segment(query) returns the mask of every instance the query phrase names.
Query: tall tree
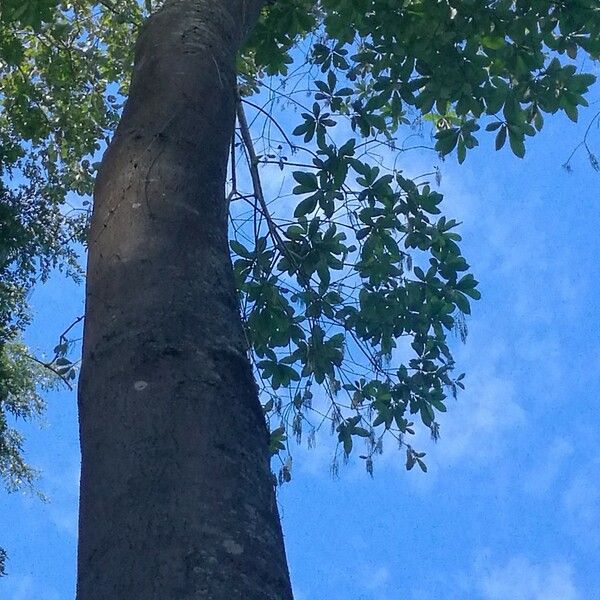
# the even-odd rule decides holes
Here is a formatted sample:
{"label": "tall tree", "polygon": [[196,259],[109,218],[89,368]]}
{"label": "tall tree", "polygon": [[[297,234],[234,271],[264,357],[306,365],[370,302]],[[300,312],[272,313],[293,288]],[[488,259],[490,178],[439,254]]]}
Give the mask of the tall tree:
{"label": "tall tree", "polygon": [[200,2],[170,1],[147,22],[139,38],[130,93],[119,127],[102,163],[96,185],[88,251],[85,337],[79,395],[82,458],[78,598],[292,598],[269,463],[268,435],[246,351],[228,246],[225,188],[227,161],[235,120],[236,54],[258,15],[261,2]]}
{"label": "tall tree", "polygon": [[[42,227],[43,245],[14,239],[5,260],[7,272],[23,272],[15,256],[42,257],[73,263],[68,242],[82,238],[88,206],[72,194],[86,195],[95,181],[93,211],[87,237],[88,259],[84,349],[79,388],[82,462],[78,598],[292,598],[269,463],[270,454],[283,453],[279,481],[290,480],[286,436],[315,432],[314,415],[330,422],[345,457],[361,438],[368,472],[386,437],[396,438],[406,451],[407,467],[426,469],[422,454],[409,444],[414,415],[437,437],[436,413],[446,411],[445,397],[462,386],[462,374],[455,378],[447,331],[465,333],[464,316],[480,292],[458,245],[457,222],[440,215],[442,196],[394,167],[402,125],[431,122],[438,153],[455,153],[462,163],[480,128],[495,132],[495,144],[523,157],[526,138],[543,128],[543,114],[563,110],[574,121],[594,78],[576,69],[578,51],[600,56],[600,11],[595,1],[383,0],[167,0],[161,3],[23,0],[3,3],[1,20],[3,181],[8,190],[26,179],[30,196],[57,217],[57,228]],[[294,169],[294,214],[274,214],[261,186],[261,164]],[[257,153],[245,111],[251,108],[279,132]],[[229,246],[228,220],[237,201],[251,203],[255,226],[237,231]],[[270,110],[278,97],[301,109],[301,121],[289,135]],[[51,361],[40,361],[60,377],[73,376],[66,342],[61,340]],[[3,293],[3,317],[8,325],[23,311],[22,297]],[[242,151],[248,160],[252,192],[243,194],[235,166]],[[281,77],[314,97],[307,108],[291,89],[278,88],[271,77]],[[9,222],[21,223],[26,204],[12,201]],[[313,407],[314,385],[324,388],[328,401]],[[289,64],[309,56],[301,75],[288,73]],[[261,407],[251,364],[265,392]],[[104,142],[109,144],[100,165],[93,164]],[[10,288],[23,292],[31,283],[29,279]],[[2,416],[12,406],[0,397]]]}

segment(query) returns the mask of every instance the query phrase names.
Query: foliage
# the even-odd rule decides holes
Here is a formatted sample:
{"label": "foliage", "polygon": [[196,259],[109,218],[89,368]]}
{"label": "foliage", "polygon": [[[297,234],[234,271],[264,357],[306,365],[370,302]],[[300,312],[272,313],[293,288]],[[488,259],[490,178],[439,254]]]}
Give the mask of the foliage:
{"label": "foliage", "polygon": [[[18,340],[0,344],[0,477],[9,493],[25,487],[33,491],[33,485],[37,473],[26,462],[23,456],[23,436],[15,429],[13,422],[36,419],[43,413],[44,401],[40,393],[54,387],[56,379],[48,369],[37,363],[30,357],[24,344]],[[0,578],[5,574],[5,563],[7,556],[4,549],[0,547]]]}
{"label": "foliage", "polygon": [[[247,102],[268,116],[263,131],[274,118],[277,102],[299,111],[302,119],[291,134],[261,140],[263,162],[293,169],[295,208],[292,216],[270,216],[265,205],[259,206],[267,222],[250,233],[242,228],[232,244],[246,327],[267,398],[265,409],[274,423],[273,451],[284,449],[286,424],[298,440],[308,429],[309,441],[324,421],[330,422],[345,457],[362,438],[367,446],[361,457],[372,474],[374,456],[381,451],[385,434],[407,447],[407,468],[426,468],[423,455],[408,444],[405,435],[415,433],[417,419],[438,438],[437,413],[446,411],[447,397],[463,386],[462,375],[456,377],[447,334],[455,329],[463,339],[466,333],[464,317],[470,313],[470,300],[481,297],[460,249],[456,221],[441,214],[443,198],[426,183],[411,181],[395,164],[404,149],[396,143],[404,127],[432,123],[436,151],[442,156],[455,152],[460,163],[477,144],[480,131],[494,132],[496,151],[507,144],[518,157],[525,155],[525,138],[543,129],[544,115],[563,111],[574,122],[595,77],[579,72],[574,61],[579,51],[600,57],[600,8],[593,2],[434,1],[324,0],[316,5],[300,0],[282,0],[267,8],[241,63],[255,68],[255,73],[244,72],[244,93],[259,92],[262,103]],[[315,406],[314,384],[323,386],[329,399]],[[299,53],[307,56],[307,68],[290,70]],[[282,461],[280,480],[289,480],[289,461]],[[289,160],[288,154],[310,156],[308,161]],[[271,75],[283,76],[285,84],[272,84]]]}
{"label": "foliage", "polygon": [[37,281],[45,281],[54,267],[64,268],[71,276],[78,277],[79,271],[77,256],[72,244],[83,229],[83,224],[80,219],[65,219],[61,205],[43,196],[41,190],[36,189],[36,176],[31,172],[27,185],[11,192],[0,183],[0,345],[12,339],[29,321],[26,305],[27,294]]}
{"label": "foliage", "polygon": [[16,341],[4,345],[0,354],[0,475],[8,491],[16,491],[24,485],[29,487],[33,485],[35,473],[25,462],[22,453],[23,438],[10,424],[11,420],[30,420],[40,416],[44,407],[44,401],[39,392],[41,388],[47,390],[53,386],[55,380],[42,365],[36,365],[29,356],[26,347],[20,342]]}
{"label": "foliage", "polygon": [[[575,121],[594,77],[576,68],[582,56],[600,57],[600,8],[594,0],[279,0],[266,3],[259,23],[239,59],[240,92],[246,104],[279,132],[262,137],[260,154],[249,166],[274,163],[284,171],[291,170],[293,207],[287,212],[255,186],[250,194],[240,193],[240,178],[231,181],[230,199],[252,204],[249,225],[236,222],[231,246],[247,335],[265,394],[265,412],[273,424],[272,451],[287,450],[287,435],[310,436],[324,422],[330,423],[342,454],[347,457],[360,439],[365,442],[364,460],[369,473],[386,435],[397,439],[406,448],[408,469],[426,464],[406,440],[421,423],[438,438],[438,413],[446,410],[447,397],[463,387],[462,376],[454,377],[449,332],[466,335],[465,316],[480,293],[459,246],[458,222],[445,214],[441,195],[427,182],[411,178],[397,166],[401,136],[431,127],[435,149],[442,157],[455,152],[460,163],[489,131],[498,150],[506,145],[518,156],[525,155],[525,140],[542,129],[545,115],[561,111]],[[98,157],[110,139],[125,100],[136,32],[150,11],[160,8],[161,2],[69,0],[11,0],[3,3],[0,15],[0,144],[3,190],[0,218],[7,242],[0,265],[9,283],[0,292],[1,321],[10,340],[26,324],[26,295],[32,284],[55,264],[73,269],[73,241],[82,241]],[[300,117],[291,131],[276,119],[275,105],[298,109]],[[280,477],[289,480],[290,462],[284,462]],[[245,152],[254,152],[245,135]],[[243,217],[233,201],[232,214]]]}

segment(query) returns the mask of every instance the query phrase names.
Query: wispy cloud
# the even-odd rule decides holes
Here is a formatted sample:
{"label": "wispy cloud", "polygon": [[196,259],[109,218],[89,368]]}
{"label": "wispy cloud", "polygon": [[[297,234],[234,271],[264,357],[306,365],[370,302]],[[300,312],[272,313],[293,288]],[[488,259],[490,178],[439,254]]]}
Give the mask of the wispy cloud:
{"label": "wispy cloud", "polygon": [[579,541],[587,545],[600,546],[600,534],[598,530],[598,523],[600,519],[600,491],[597,474],[600,467],[600,455],[594,459],[586,462],[580,466],[566,486],[562,496],[562,503],[567,515],[566,524],[573,534],[577,535]]}
{"label": "wispy cloud", "polygon": [[381,590],[390,582],[391,576],[389,568],[385,566],[381,566],[369,569],[364,578],[364,587],[370,590]]}
{"label": "wispy cloud", "polygon": [[463,461],[477,465],[488,462],[509,449],[509,435],[514,429],[523,425],[526,419],[524,411],[517,401],[517,396],[512,382],[496,372],[491,364],[482,364],[468,369],[470,374],[467,391],[461,395],[458,403],[451,406],[452,411],[448,418],[443,420],[443,438],[438,445],[439,462],[449,465]]}
{"label": "wispy cloud", "polygon": [[576,587],[574,570],[569,564],[562,562],[536,563],[525,557],[516,557],[509,560],[506,564],[486,570],[482,569],[477,579],[477,588],[483,600],[579,600],[585,598]]}
{"label": "wispy cloud", "polygon": [[523,487],[524,491],[535,496],[541,496],[547,493],[562,475],[568,461],[573,456],[575,449],[571,441],[560,437],[554,440],[545,450],[543,457],[529,472],[524,479]]}

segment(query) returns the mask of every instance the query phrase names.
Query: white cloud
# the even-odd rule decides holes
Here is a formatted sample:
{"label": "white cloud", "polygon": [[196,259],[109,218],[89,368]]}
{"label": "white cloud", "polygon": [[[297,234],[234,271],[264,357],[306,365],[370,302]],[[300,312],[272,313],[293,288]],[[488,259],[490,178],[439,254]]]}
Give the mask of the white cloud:
{"label": "white cloud", "polygon": [[590,479],[580,475],[573,479],[564,493],[563,498],[565,508],[581,521],[588,522],[594,521],[599,508],[600,492],[595,484]]}
{"label": "white cloud", "polygon": [[[460,359],[461,366],[467,373],[467,390],[460,393],[456,402],[452,399],[447,400],[448,412],[440,416],[441,438],[436,444],[431,440],[428,431],[420,424],[416,427],[417,435],[406,440],[416,448],[427,453],[426,461],[430,472],[426,476],[417,470],[407,476],[412,488],[422,492],[430,491],[441,471],[456,466],[478,469],[510,451],[511,440],[516,429],[526,426],[526,413],[517,400],[518,396],[514,385],[510,378],[502,373],[499,364],[508,349],[499,341],[485,345],[486,353],[481,356],[476,355],[482,346],[475,343],[464,351],[465,357]],[[308,450],[304,441],[301,447],[291,444],[295,467],[302,475],[330,477],[332,461],[335,453],[337,436],[330,436],[327,428],[317,435],[315,448]],[[375,457],[375,475],[388,471],[405,473],[405,453],[392,438],[385,439],[383,455]],[[339,475],[345,481],[366,477],[364,462],[356,458],[363,450],[358,439],[356,450],[347,466],[339,459]]]}
{"label": "white cloud", "polygon": [[478,464],[488,462],[507,450],[511,431],[525,423],[525,413],[516,400],[515,390],[512,382],[497,374],[491,365],[468,366],[469,377],[467,390],[460,395],[459,402],[455,405],[450,404],[451,415],[442,421],[442,438],[438,445],[439,461],[448,464],[455,464],[463,460]]}
{"label": "white cloud", "polygon": [[335,452],[337,437],[330,436],[328,430],[326,433],[322,432],[317,435],[315,441],[315,445],[309,449],[303,439],[301,446],[291,442],[291,451],[294,458],[293,466],[298,469],[304,475],[315,477],[331,477],[331,467]]}
{"label": "white cloud", "polygon": [[524,557],[516,557],[511,559],[503,566],[490,569],[486,574],[480,573],[476,584],[483,600],[578,600],[584,598],[578,590],[574,581],[574,572],[571,566],[563,562],[535,563]]}
{"label": "white cloud", "polygon": [[365,588],[372,590],[379,590],[385,587],[389,582],[391,578],[390,572],[388,568],[384,566],[381,566],[370,569],[365,573],[364,584]]}
{"label": "white cloud", "polygon": [[557,481],[562,474],[567,462],[574,453],[575,450],[571,442],[563,438],[556,438],[544,452],[544,458],[525,476],[523,486],[524,490],[532,495],[539,496],[547,493],[550,489]]}
{"label": "white cloud", "polygon": [[562,502],[567,514],[567,525],[578,537],[579,541],[584,541],[595,545],[600,544],[600,535],[597,528],[600,517],[600,491],[597,476],[600,459],[590,462],[576,474],[567,485],[562,497]]}
{"label": "white cloud", "polygon": [[466,390],[460,392],[456,401],[451,398],[447,400],[448,412],[439,416],[441,438],[435,445],[424,434],[412,443],[417,448],[427,451],[432,473],[455,466],[459,466],[478,469],[510,451],[511,443],[516,430],[526,426],[527,414],[518,401],[518,394],[510,374],[503,372],[502,361],[509,351],[506,345],[500,340],[486,341],[482,331],[473,336],[479,339],[471,340],[460,352],[456,363],[468,374],[465,380]]}

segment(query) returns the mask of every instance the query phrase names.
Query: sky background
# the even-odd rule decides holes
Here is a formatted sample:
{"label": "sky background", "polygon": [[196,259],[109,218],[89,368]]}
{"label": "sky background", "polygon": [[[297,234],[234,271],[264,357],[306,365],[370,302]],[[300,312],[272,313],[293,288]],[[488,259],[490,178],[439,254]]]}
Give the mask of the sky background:
{"label": "sky background", "polygon": [[[467,343],[453,342],[458,368],[467,373],[467,389],[441,418],[441,438],[436,445],[424,438],[414,445],[427,450],[429,474],[404,469],[405,454],[389,444],[375,465],[374,479],[367,477],[362,460],[351,460],[335,479],[329,474],[334,442],[324,435],[314,449],[296,448],[292,482],[279,490],[279,501],[296,600],[587,600],[600,598],[600,462],[598,397],[600,393],[600,315],[597,309],[600,290],[600,174],[592,169],[584,152],[576,154],[570,175],[561,166],[580,140],[595,111],[593,105],[575,126],[564,118],[548,118],[545,130],[529,143],[524,161],[505,151],[494,153],[489,135],[460,167],[452,156],[441,164],[432,153],[403,156],[403,169],[416,175],[440,165],[446,212],[462,221],[463,251],[480,283],[483,299],[473,305]],[[74,596],[79,455],[75,393],[65,391],[50,393],[44,423],[25,427],[28,460],[43,472],[38,487],[50,498],[45,504],[32,495],[0,493],[0,543],[9,551],[8,576],[0,581],[1,600],[71,600]],[[50,352],[60,333],[83,311],[83,289],[56,277],[31,295],[35,322],[26,335],[28,343],[39,352]],[[600,153],[600,130],[593,128],[590,139]]]}

